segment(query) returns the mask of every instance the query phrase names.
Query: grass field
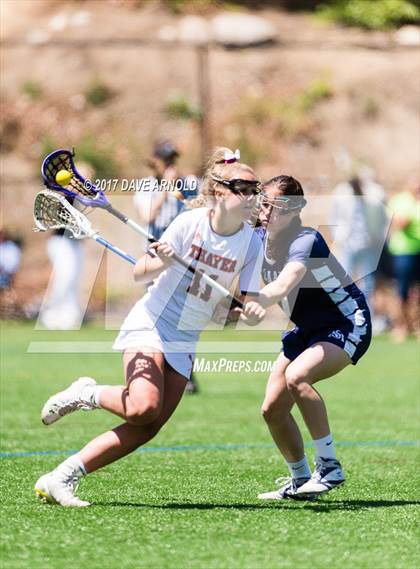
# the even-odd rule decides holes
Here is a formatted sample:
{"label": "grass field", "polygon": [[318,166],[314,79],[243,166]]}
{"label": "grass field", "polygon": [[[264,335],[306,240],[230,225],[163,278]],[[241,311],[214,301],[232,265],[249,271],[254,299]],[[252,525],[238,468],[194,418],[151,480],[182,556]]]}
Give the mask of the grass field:
{"label": "grass field", "polygon": [[272,490],[275,477],[287,474],[259,414],[267,374],[202,374],[200,378],[201,394],[185,398],[168,426],[141,452],[137,452],[82,481],[79,496],[92,502],[94,506],[80,511],[39,504],[32,491],[35,480],[95,435],[117,424],[115,418],[102,411],[75,414],[46,429],[40,422],[39,412],[48,395],[66,386],[77,375],[90,375],[105,383],[121,383],[121,364],[119,354],[27,354],[30,340],[111,340],[114,334],[90,326],[79,332],[51,333],[33,331],[30,325],[4,324],[2,328],[1,388],[2,442],[1,463],[2,549],[1,558],[4,568],[85,567],[107,569],[143,568],[152,569],[177,568],[352,568],[409,569],[418,567],[419,477],[418,414],[419,362],[415,340],[397,347],[384,338],[376,339],[369,353],[355,368],[347,369],[333,381],[323,383],[320,389],[327,401],[333,431],[347,476],[347,484],[317,503],[261,503],[255,498],[259,491]]}

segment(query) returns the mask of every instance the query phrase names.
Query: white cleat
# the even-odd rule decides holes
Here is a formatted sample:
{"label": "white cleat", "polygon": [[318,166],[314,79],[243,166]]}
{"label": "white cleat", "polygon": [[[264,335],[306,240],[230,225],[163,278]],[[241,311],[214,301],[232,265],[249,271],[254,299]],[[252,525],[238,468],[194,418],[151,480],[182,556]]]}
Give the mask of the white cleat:
{"label": "white cleat", "polygon": [[85,389],[97,385],[95,380],[89,377],[81,377],[70,385],[67,389],[56,394],[49,398],[42,409],[41,416],[42,421],[45,425],[49,425],[57,421],[66,415],[78,410],[83,410],[87,411],[97,408],[93,400],[92,393],[92,389]]}
{"label": "white cleat", "polygon": [[345,477],[340,462],[335,459],[323,459],[321,458],[316,460],[316,468],[312,475],[311,479],[300,487],[296,493],[298,497],[319,496],[326,493],[344,483],[345,481]]}
{"label": "white cleat", "polygon": [[89,502],[81,500],[74,494],[79,484],[79,478],[76,476],[66,476],[55,471],[53,471],[40,477],[36,483],[34,489],[38,498],[44,502],[51,504],[57,504],[66,507],[84,507],[91,506]]}
{"label": "white cleat", "polygon": [[[281,477],[276,480],[276,484],[280,486],[277,490],[259,494],[257,497],[262,500],[274,500],[295,499],[299,499],[297,495],[297,490],[303,485],[308,482],[309,478],[301,478]],[[305,497],[299,497],[302,499],[307,499],[306,495]]]}

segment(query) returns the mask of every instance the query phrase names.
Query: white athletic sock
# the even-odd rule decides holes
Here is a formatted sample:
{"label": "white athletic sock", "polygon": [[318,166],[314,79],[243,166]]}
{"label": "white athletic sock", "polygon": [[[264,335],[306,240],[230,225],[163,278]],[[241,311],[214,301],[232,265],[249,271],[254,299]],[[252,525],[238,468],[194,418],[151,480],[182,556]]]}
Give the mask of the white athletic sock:
{"label": "white athletic sock", "polygon": [[314,448],[315,446],[316,454],[317,458],[332,459],[336,459],[335,449],[331,433],[326,436],[320,439],[313,440]]}
{"label": "white athletic sock", "polygon": [[311,478],[311,473],[308,461],[305,455],[302,460],[296,462],[292,462],[286,461],[288,467],[292,478]]}
{"label": "white athletic sock", "polygon": [[97,408],[101,408],[100,401],[100,397],[102,390],[109,386],[103,385],[88,385],[83,388],[82,393],[82,399],[85,400]]}
{"label": "white athletic sock", "polygon": [[94,386],[93,393],[93,401],[96,407],[101,408],[100,401],[100,397],[103,390],[105,388],[110,387],[106,385],[96,385],[98,386]]}
{"label": "white athletic sock", "polygon": [[80,478],[88,474],[87,473],[86,469],[78,454],[76,454],[71,456],[64,461],[56,467],[55,471],[67,475],[74,475]]}

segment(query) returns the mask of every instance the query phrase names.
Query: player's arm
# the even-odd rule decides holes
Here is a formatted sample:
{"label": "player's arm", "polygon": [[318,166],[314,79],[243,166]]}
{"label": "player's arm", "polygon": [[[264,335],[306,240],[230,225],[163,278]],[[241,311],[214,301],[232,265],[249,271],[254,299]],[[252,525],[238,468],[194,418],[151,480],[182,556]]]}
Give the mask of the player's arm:
{"label": "player's arm", "polygon": [[411,221],[412,220],[408,217],[400,214],[394,214],[392,218],[392,228],[399,230],[402,230],[406,228],[410,225]]}
{"label": "player's arm", "polygon": [[145,283],[149,282],[155,279],[171,264],[173,256],[175,252],[182,256],[183,243],[185,247],[184,229],[190,225],[190,217],[185,213],[181,213],[170,224],[161,237],[159,242],[152,243],[149,247],[149,252],[139,259],[134,269],[134,278],[136,282]]}
{"label": "player's arm", "polygon": [[241,299],[243,303],[243,308],[232,311],[238,313],[241,320],[245,322],[248,326],[254,326],[259,324],[264,318],[266,313],[263,307],[259,303],[259,294],[261,278],[261,274],[263,259],[263,248],[259,238],[253,233],[245,259],[244,267],[241,272],[240,279]]}
{"label": "player's arm", "polygon": [[[221,300],[216,306],[212,317],[212,321],[218,324],[228,324],[238,321],[243,313],[243,309],[238,306],[237,302],[230,297]],[[255,299],[258,295],[253,293],[249,294],[236,292],[234,298],[240,300],[243,305]]]}
{"label": "player's arm", "polygon": [[287,263],[277,278],[277,279],[267,285],[261,290],[257,300],[260,305],[264,308],[266,308],[277,303],[287,296],[300,282],[304,276],[307,270],[306,266],[302,262],[296,261],[292,261]]}
{"label": "player's arm", "polygon": [[[149,252],[144,255],[139,259],[134,268],[134,280],[139,283],[144,283],[149,282],[157,278],[163,270],[165,270],[169,265],[174,254],[172,247],[167,243],[155,242],[149,246]],[[152,251],[156,251],[156,256],[153,255]]]}
{"label": "player's arm", "polygon": [[402,203],[398,195],[391,199],[388,205],[388,213],[391,219],[391,229],[398,230],[402,230],[408,227],[412,220],[412,212],[408,203]]}
{"label": "player's arm", "polygon": [[264,318],[266,314],[265,310],[259,302],[259,295],[251,294],[253,295],[246,295],[243,300],[243,308],[240,314],[240,319],[244,321],[248,326],[255,326],[259,324]]}

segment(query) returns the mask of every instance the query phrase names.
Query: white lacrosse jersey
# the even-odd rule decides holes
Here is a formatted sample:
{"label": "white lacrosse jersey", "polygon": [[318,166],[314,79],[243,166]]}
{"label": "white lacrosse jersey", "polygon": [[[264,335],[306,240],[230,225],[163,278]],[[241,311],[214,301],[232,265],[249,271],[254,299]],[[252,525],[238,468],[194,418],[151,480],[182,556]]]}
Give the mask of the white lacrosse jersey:
{"label": "white lacrosse jersey", "polygon": [[213,288],[202,279],[199,271],[206,273],[226,288],[231,290],[234,283],[239,277],[239,289],[244,293],[258,293],[260,288],[260,278],[263,258],[262,243],[250,225],[244,222],[239,230],[231,235],[220,235],[213,230],[210,223],[210,208],[200,208],[183,212],[171,223],[159,241],[169,243],[175,252],[197,268],[195,276],[175,261],[159,275],[142,299],[137,302],[123,323],[122,331],[144,329],[144,320],[153,321],[153,326],[163,331],[166,340],[195,342],[201,332],[211,319],[216,306],[224,297],[222,293]]}

